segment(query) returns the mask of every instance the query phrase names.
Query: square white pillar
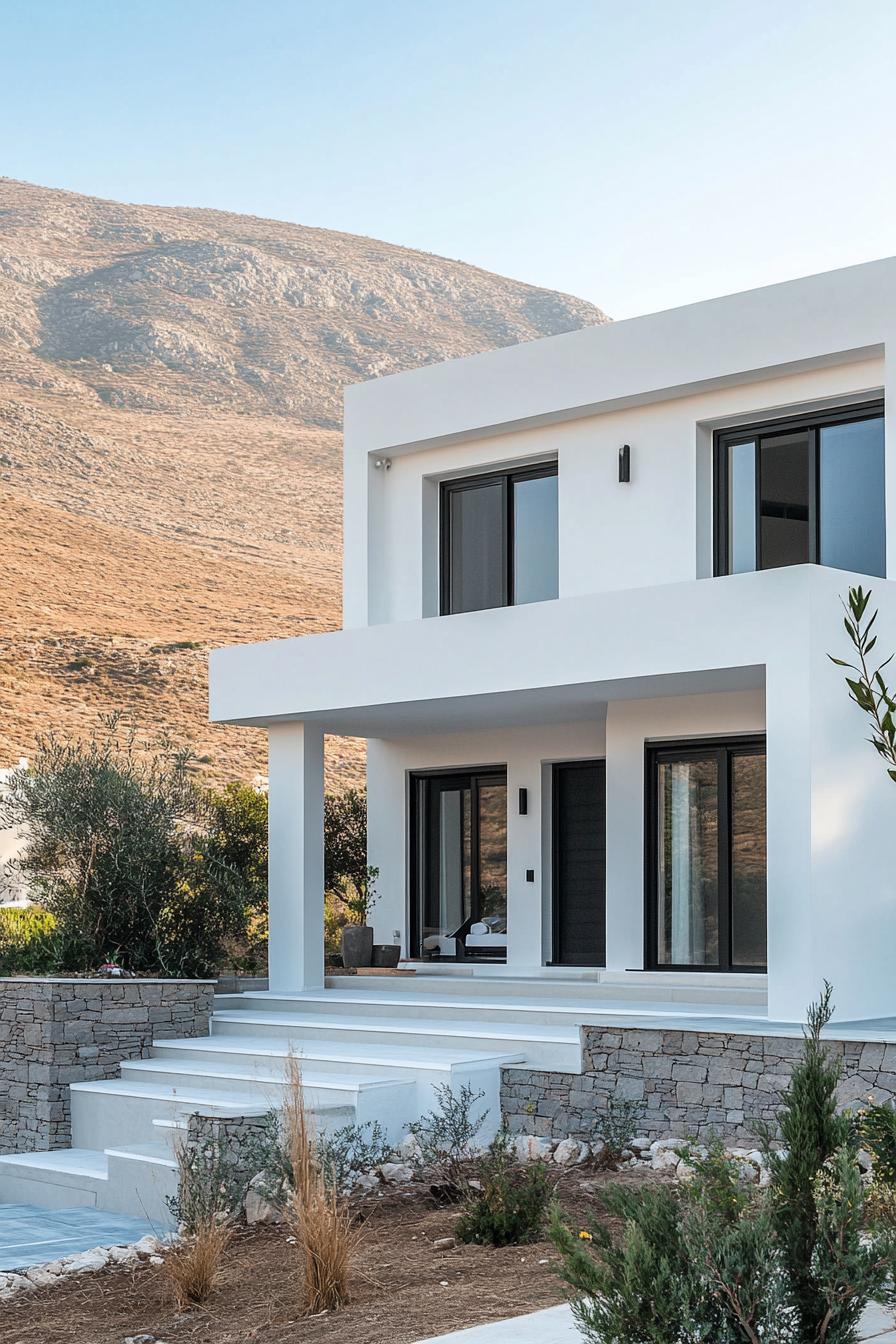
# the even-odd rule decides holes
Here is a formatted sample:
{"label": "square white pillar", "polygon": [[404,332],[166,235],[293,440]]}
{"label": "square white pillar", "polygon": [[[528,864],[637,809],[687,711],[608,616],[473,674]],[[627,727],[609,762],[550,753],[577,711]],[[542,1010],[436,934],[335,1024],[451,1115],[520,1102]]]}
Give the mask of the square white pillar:
{"label": "square white pillar", "polygon": [[285,722],[268,727],[269,779],[269,852],[268,875],[269,907],[269,985],[273,992],[323,988],[324,978],[324,854],[323,821],[324,792],[323,731],[314,725],[297,722]]}

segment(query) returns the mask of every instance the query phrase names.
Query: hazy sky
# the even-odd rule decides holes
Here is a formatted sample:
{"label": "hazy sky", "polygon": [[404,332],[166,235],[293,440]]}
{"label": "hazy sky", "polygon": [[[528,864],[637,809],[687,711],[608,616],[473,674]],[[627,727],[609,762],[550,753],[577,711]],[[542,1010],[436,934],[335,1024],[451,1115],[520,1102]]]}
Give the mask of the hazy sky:
{"label": "hazy sky", "polygon": [[896,252],[896,0],[436,0],[0,0],[0,174],[126,201],[212,206],[365,234],[477,263],[489,269],[587,297],[620,317]]}

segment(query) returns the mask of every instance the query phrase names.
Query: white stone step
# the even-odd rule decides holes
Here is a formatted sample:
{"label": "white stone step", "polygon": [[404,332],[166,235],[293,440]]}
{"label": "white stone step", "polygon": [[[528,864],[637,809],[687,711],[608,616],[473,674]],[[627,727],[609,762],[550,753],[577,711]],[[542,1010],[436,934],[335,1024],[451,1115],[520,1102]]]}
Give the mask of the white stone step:
{"label": "white stone step", "polygon": [[101,1207],[113,1212],[130,1213],[145,1217],[160,1231],[175,1227],[176,1220],[168,1202],[178,1191],[178,1165],[166,1141],[144,1143],[106,1149],[109,1176],[106,1190],[100,1195]]}
{"label": "white stone step", "polygon": [[[281,1107],[287,1085],[286,1056],[237,1060],[201,1060],[191,1052],[181,1058],[167,1057],[125,1062],[120,1073],[124,1082],[140,1081],[179,1090],[192,1085],[201,1086],[203,1093],[228,1094],[249,1088],[262,1094],[270,1107]],[[363,1076],[345,1068],[341,1072],[317,1070],[306,1066],[302,1071],[303,1093],[307,1107],[316,1113],[326,1104],[348,1106],[357,1124],[377,1123],[385,1129],[390,1139],[398,1143],[403,1136],[409,1120],[416,1118],[416,1087],[412,1079],[381,1076]]]}
{"label": "white stone step", "polygon": [[[587,970],[578,975],[565,968],[545,968],[526,977],[502,968],[482,967],[469,970],[461,963],[435,967],[409,976],[334,976],[326,978],[326,989],[347,993],[467,997],[477,999],[571,1000],[576,1003],[609,1004],[621,1001],[658,1004],[684,1002],[694,1005],[752,1006],[764,1010],[767,1000],[767,976],[759,974],[739,974]],[[239,1004],[221,1002],[220,1006],[235,1006]]]}
{"label": "white stone step", "polygon": [[[605,1002],[583,995],[579,997],[506,995],[484,999],[457,991],[445,995],[431,989],[424,993],[326,989],[319,991],[242,995],[239,1003],[216,1004],[216,1012],[226,1011],[323,1013],[332,1016],[363,1014],[364,1018],[389,1017],[411,1011],[415,1020],[424,1023],[448,1017],[454,1020],[488,1021],[503,1025],[514,1023],[527,1027],[532,1024],[578,1026],[592,1023],[605,1024],[634,1016],[664,1017],[670,1020],[704,1014],[708,1004],[679,1000],[667,1002],[633,1000],[631,996]],[[745,1005],[713,1003],[713,1015],[745,1016]]]}
{"label": "white stone step", "polygon": [[[105,1149],[119,1146],[123,1137],[130,1144],[158,1142],[158,1132],[153,1123],[155,1119],[185,1119],[195,1111],[216,1115],[262,1115],[271,1107],[271,1100],[262,1091],[237,1088],[226,1094],[203,1089],[200,1083],[185,1082],[182,1087],[167,1087],[163,1084],[128,1080],[101,1080],[71,1084],[71,1119],[73,1146]],[[315,1120],[321,1131],[354,1119],[350,1106],[325,1102],[315,1109]]]}
{"label": "white stone step", "polygon": [[447,1085],[457,1096],[464,1085],[485,1093],[497,1127],[500,1116],[500,1072],[503,1067],[524,1062],[521,1052],[479,1050],[461,1047],[450,1049],[431,1046],[422,1041],[409,1043],[395,1042],[379,1045],[362,1037],[359,1041],[305,1041],[292,1043],[285,1036],[255,1036],[236,1034],[205,1038],[165,1039],[154,1043],[154,1057],[160,1062],[182,1058],[217,1066],[227,1060],[239,1069],[267,1068],[284,1071],[293,1044],[305,1078],[311,1069],[316,1078],[349,1073],[356,1078],[390,1078],[411,1083],[416,1092],[416,1115],[424,1115],[436,1104],[435,1089]]}
{"label": "white stone step", "polygon": [[174,1219],[166,1199],[177,1189],[177,1165],[166,1142],[154,1142],[105,1150],[74,1148],[0,1156],[0,1203],[22,1203],[48,1209],[84,1207],[145,1217],[160,1231],[173,1227]]}
{"label": "white stone step", "polygon": [[528,1067],[581,1072],[580,1033],[576,1026],[531,1024],[446,1018],[419,1019],[414,1012],[398,1017],[344,1011],[338,1014],[320,1012],[225,1009],[214,1013],[210,1023],[212,1036],[253,1035],[278,1035],[293,1042],[298,1053],[308,1041],[368,1042],[378,1045],[404,1043],[449,1048],[461,1046],[520,1054]]}
{"label": "white stone step", "polygon": [[73,1207],[98,1207],[98,1194],[108,1184],[108,1163],[104,1152],[87,1148],[69,1148],[42,1152],[0,1155],[0,1203],[19,1203],[54,1209]]}

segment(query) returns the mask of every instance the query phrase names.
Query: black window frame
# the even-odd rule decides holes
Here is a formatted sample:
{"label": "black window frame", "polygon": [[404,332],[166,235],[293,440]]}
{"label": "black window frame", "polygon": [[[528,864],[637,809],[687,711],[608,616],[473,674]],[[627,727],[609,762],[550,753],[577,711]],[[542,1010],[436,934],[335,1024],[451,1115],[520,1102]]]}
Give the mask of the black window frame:
{"label": "black window frame", "polygon": [[484,608],[493,610],[514,605],[513,598],[514,576],[513,570],[514,528],[513,487],[518,482],[558,476],[558,462],[553,460],[514,470],[485,472],[461,478],[444,480],[440,484],[439,532],[440,578],[440,615],[461,614],[451,611],[451,566],[452,556],[449,500],[453,493],[501,483],[503,491],[502,499],[504,556],[503,599],[498,607]]}
{"label": "black window frame", "polygon": [[756,564],[753,572],[761,572],[761,481],[760,458],[762,438],[790,432],[808,432],[810,461],[810,504],[809,563],[819,563],[821,530],[820,489],[820,448],[821,430],[829,426],[881,418],[884,414],[883,398],[804,415],[765,420],[714,431],[713,439],[713,572],[715,577],[726,576],[730,573],[728,562],[729,536],[729,479],[728,464],[730,447],[755,441],[755,532]]}
{"label": "black window frame", "polygon": [[[732,758],[738,755],[767,755],[767,739],[764,733],[716,737],[694,738],[645,745],[645,873],[644,965],[646,970],[699,973],[767,974],[767,965],[733,964],[731,955],[732,869],[731,799],[732,795]],[[664,761],[703,759],[712,752],[717,754],[719,790],[718,809],[719,961],[707,964],[679,964],[660,961],[658,943],[659,928],[658,875],[658,811],[657,766]]]}
{"label": "black window frame", "polygon": [[407,806],[408,828],[408,903],[409,957],[415,961],[423,958],[421,917],[421,903],[424,893],[423,861],[431,858],[421,846],[420,823],[431,805],[430,783],[455,781],[468,784],[471,790],[471,923],[477,920],[481,909],[478,794],[482,783],[502,783],[507,786],[507,765],[496,764],[491,766],[424,769],[409,772]]}

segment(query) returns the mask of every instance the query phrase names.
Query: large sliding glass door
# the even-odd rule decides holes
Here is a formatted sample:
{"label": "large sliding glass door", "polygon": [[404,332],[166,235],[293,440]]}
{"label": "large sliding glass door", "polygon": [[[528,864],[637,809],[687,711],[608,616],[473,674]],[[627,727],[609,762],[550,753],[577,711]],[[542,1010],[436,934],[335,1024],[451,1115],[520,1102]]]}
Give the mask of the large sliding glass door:
{"label": "large sliding glass door", "polygon": [[765,742],[761,737],[724,742],[683,743],[648,749],[647,885],[647,965],[654,968],[693,969],[765,970],[766,958],[766,839]]}
{"label": "large sliding glass door", "polygon": [[412,944],[419,956],[427,939],[450,938],[473,923],[484,920],[498,933],[506,931],[507,895],[506,827],[507,823],[506,773],[497,770],[465,773],[416,775],[411,780],[412,893]]}

